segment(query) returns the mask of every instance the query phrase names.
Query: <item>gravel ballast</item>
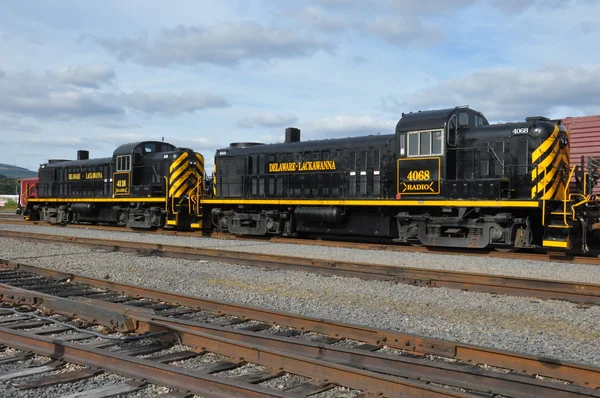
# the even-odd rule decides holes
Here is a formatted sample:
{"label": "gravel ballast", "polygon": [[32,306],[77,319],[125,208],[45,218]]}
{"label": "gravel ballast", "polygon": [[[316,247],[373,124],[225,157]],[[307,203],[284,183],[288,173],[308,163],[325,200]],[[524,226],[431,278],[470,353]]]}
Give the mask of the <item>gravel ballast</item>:
{"label": "gravel ballast", "polygon": [[429,253],[391,252],[372,250],[341,248],[313,245],[273,243],[266,241],[235,239],[222,239],[127,232],[107,231],[89,229],[26,225],[6,225],[0,225],[0,230],[27,232],[87,238],[104,239],[205,248],[211,248],[231,251],[293,256],[319,259],[410,267],[451,270],[489,274],[591,283],[600,283],[600,266],[524,260],[517,260],[477,256],[446,255]]}
{"label": "gravel ballast", "polygon": [[[600,307],[581,307],[567,302],[539,300],[460,291],[460,290],[421,288],[384,281],[371,281],[282,270],[269,270],[261,268],[210,262],[142,256],[131,254],[110,252],[63,244],[35,243],[0,238],[0,257],[39,266],[127,283],[131,283],[216,300],[226,301],[315,317],[485,346],[593,365],[600,366]],[[287,254],[287,248],[297,245],[282,245],[279,254]],[[488,260],[468,256],[468,262]],[[459,256],[446,256],[457,261],[466,261]],[[153,235],[145,238],[159,239],[163,236]]]}

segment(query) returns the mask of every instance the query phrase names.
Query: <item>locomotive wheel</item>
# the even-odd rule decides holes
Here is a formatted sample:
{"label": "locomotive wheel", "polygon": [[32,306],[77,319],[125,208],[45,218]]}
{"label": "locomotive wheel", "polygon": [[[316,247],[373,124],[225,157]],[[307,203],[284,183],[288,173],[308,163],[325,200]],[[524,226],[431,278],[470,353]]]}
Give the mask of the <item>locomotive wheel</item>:
{"label": "locomotive wheel", "polygon": [[499,252],[508,253],[516,251],[517,249],[513,247],[494,247],[494,250]]}

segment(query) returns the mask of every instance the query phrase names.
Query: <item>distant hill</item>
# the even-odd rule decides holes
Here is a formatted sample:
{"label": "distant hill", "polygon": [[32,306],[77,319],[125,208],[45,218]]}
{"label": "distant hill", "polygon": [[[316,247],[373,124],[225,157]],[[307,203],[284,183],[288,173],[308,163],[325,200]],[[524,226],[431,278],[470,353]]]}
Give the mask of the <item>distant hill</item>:
{"label": "distant hill", "polygon": [[0,174],[8,178],[31,178],[37,176],[37,172],[33,171],[20,167],[0,163]]}

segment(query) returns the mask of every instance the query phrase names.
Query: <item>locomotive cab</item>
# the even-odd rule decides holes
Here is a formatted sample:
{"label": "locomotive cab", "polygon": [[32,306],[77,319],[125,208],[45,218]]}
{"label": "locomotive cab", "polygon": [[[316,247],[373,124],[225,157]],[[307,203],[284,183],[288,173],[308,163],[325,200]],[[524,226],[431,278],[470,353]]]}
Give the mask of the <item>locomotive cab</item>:
{"label": "locomotive cab", "polygon": [[444,191],[444,182],[448,180],[455,180],[457,176],[457,166],[461,157],[456,149],[461,144],[461,135],[464,130],[469,128],[489,125],[488,121],[481,113],[466,107],[458,107],[449,109],[426,111],[404,114],[396,127],[396,153],[398,154],[395,171],[397,176],[396,187],[396,199],[438,196],[449,196]]}
{"label": "locomotive cab", "polygon": [[122,145],[114,151],[113,158],[114,169],[113,176],[113,196],[118,197],[155,197],[165,198],[164,212],[159,208],[130,211],[126,222],[128,226],[147,228],[153,226],[158,222],[162,225],[165,221],[156,221],[159,214],[166,214],[166,225],[173,226],[182,229],[187,229],[194,225],[198,226],[195,215],[198,211],[196,204],[198,196],[204,176],[203,156],[185,148],[176,148],[173,144],[157,141],[146,141]]}
{"label": "locomotive cab", "polygon": [[113,162],[114,166],[113,173],[113,194],[115,197],[134,196],[142,196],[155,197],[164,195],[164,180],[158,177],[164,174],[168,167],[168,163],[163,161],[163,155],[171,152],[175,150],[175,146],[164,142],[148,141],[122,145],[115,150],[113,154]]}

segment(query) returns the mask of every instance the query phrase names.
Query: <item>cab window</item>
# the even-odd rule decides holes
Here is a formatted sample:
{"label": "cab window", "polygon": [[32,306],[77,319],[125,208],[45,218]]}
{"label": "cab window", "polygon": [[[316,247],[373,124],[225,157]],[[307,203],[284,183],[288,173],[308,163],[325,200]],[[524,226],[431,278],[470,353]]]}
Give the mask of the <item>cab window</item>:
{"label": "cab window", "polygon": [[418,156],[419,154],[419,137],[418,133],[413,133],[408,135],[408,156]]}
{"label": "cab window", "polygon": [[131,156],[129,155],[126,155],[122,156],[117,156],[116,162],[117,164],[117,168],[116,166],[117,171],[128,171],[130,170],[131,162]]}
{"label": "cab window", "polygon": [[442,130],[434,130],[432,131],[428,131],[412,132],[408,133],[408,156],[417,156],[440,155],[442,154]]}

